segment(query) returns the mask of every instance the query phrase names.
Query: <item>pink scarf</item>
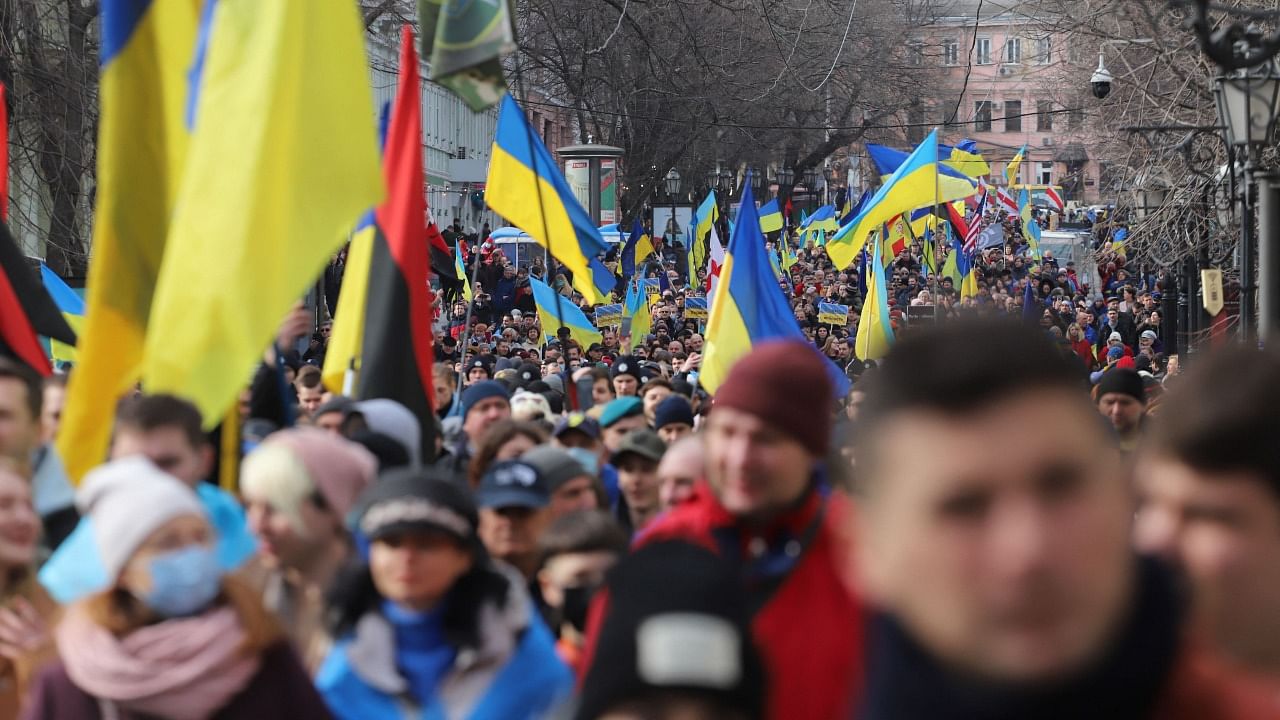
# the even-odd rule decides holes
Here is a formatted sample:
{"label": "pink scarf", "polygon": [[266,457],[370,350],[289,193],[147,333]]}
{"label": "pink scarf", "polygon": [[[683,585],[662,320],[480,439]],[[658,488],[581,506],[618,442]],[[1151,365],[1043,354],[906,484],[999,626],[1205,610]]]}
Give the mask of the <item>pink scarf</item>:
{"label": "pink scarf", "polygon": [[235,612],[229,607],[214,608],[199,616],[169,620],[137,630],[120,639],[91,620],[80,607],[72,607],[56,630],[57,646],[70,679],[85,692],[101,700],[113,702],[125,710],[177,720],[205,720],[222,708],[247,686],[259,669],[259,656],[245,657],[240,650],[245,636]]}

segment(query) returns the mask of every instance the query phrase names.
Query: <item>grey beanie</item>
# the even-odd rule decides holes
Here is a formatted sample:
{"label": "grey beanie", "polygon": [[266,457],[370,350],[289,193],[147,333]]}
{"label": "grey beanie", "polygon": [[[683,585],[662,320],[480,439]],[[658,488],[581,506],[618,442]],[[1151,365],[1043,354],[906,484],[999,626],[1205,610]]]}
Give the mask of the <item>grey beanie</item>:
{"label": "grey beanie", "polygon": [[81,513],[91,518],[93,534],[109,582],[114,583],[136,549],[156,530],[175,518],[187,514],[205,517],[206,513],[195,492],[180,480],[162,471],[143,456],[134,456],[108,462],[88,473],[77,494],[77,506]]}

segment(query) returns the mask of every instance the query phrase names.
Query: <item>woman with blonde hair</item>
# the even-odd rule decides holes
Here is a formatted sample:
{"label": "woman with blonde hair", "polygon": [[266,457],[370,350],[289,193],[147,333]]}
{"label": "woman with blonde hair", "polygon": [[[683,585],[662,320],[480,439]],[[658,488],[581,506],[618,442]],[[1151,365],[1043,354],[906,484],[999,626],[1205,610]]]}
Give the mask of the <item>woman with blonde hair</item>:
{"label": "woman with blonde hair", "polygon": [[162,718],[169,720],[203,720],[209,718],[326,718],[330,716],[297,657],[253,592],[235,580],[224,576],[213,550],[214,535],[200,503],[190,488],[141,457],[128,457],[104,465],[87,475],[76,500],[82,512],[92,518],[94,538],[112,586],[69,607],[54,633],[60,662],[49,665],[37,676],[24,717],[32,720]]}

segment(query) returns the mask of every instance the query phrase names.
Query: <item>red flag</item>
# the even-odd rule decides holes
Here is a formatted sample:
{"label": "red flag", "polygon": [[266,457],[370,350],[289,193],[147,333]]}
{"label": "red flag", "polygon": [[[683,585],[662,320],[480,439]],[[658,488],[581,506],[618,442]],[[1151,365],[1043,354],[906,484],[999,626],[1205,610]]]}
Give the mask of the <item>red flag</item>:
{"label": "red flag", "polygon": [[0,82],[0,221],[8,222],[9,198],[8,175],[9,162],[8,151],[8,128],[7,95],[5,85]]}
{"label": "red flag", "polygon": [[51,375],[51,368],[38,338],[42,334],[73,345],[77,338],[21,250],[10,235],[6,225],[0,222],[0,354],[10,355],[30,367],[43,376]]}
{"label": "red flag", "polygon": [[417,415],[421,428],[423,461],[430,459],[434,451],[432,367],[434,356],[431,328],[434,294],[430,287],[431,249],[438,244],[448,250],[438,232],[431,234],[426,205],[422,145],[421,90],[418,59],[410,26],[406,24],[402,32],[399,85],[384,150],[384,176],[388,190],[387,200],[375,211],[380,232],[375,241],[370,273],[359,394],[361,398],[389,398],[406,406]]}

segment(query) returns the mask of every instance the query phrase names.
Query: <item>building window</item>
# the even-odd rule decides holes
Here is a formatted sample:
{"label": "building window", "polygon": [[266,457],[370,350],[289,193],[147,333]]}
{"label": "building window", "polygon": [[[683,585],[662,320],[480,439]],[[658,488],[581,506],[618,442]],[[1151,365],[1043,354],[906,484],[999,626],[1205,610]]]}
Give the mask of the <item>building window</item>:
{"label": "building window", "polygon": [[1083,124],[1084,116],[1083,108],[1071,108],[1068,112],[1068,117],[1067,122],[1069,130],[1079,130]]}
{"label": "building window", "polygon": [[1049,65],[1052,61],[1052,49],[1051,38],[1047,36],[1037,40],[1036,63],[1043,65]]}
{"label": "building window", "polygon": [[908,57],[910,65],[918,67],[924,65],[924,43],[920,40],[911,40],[908,44]]}
{"label": "building window", "polygon": [[990,132],[992,128],[991,113],[991,101],[975,101],[974,128],[976,132]]}
{"label": "building window", "polygon": [[1022,128],[1022,106],[1020,101],[1007,101],[1004,103],[1005,113],[1005,132],[1021,132]]}
{"label": "building window", "polygon": [[1037,131],[1042,132],[1051,132],[1053,128],[1052,102],[1047,100],[1041,100],[1037,102]]}
{"label": "building window", "polygon": [[954,66],[958,65],[958,57],[959,45],[958,40],[953,38],[943,39],[942,56],[943,54],[943,64],[947,66]]}
{"label": "building window", "polygon": [[1022,56],[1021,51],[1021,43],[1020,38],[1012,37],[1006,39],[1004,57],[1004,61],[1009,64],[1017,64],[1021,63]]}
{"label": "building window", "polygon": [[979,38],[976,41],[975,47],[976,57],[976,64],[981,65],[987,65],[991,64],[991,38]]}
{"label": "building window", "polygon": [[1053,162],[1040,162],[1037,173],[1037,184],[1044,185],[1052,185],[1052,176]]}

